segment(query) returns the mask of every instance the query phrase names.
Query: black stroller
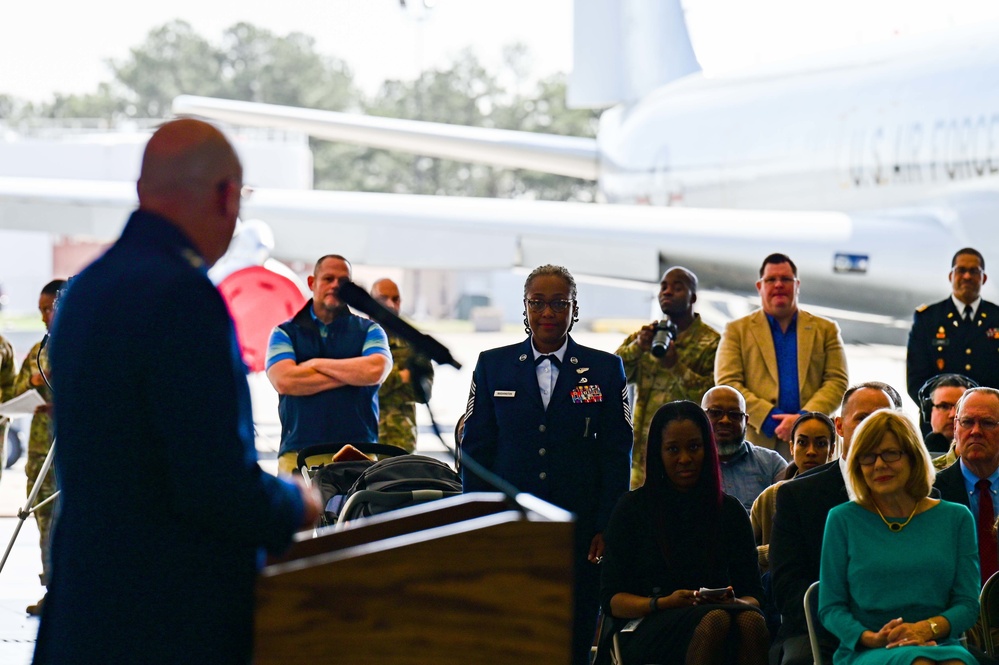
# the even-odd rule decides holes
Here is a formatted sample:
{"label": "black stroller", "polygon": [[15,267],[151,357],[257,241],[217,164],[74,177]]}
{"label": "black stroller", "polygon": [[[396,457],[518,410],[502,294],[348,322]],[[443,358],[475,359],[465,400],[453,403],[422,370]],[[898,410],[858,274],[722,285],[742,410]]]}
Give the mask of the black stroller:
{"label": "black stroller", "polygon": [[341,452],[346,444],[321,444],[308,447],[299,452],[297,464],[303,475],[319,488],[325,510],[320,519],[320,526],[334,526],[340,528],[351,519],[379,514],[407,506],[460,494],[462,490],[460,478],[447,464],[430,457],[409,453],[398,447],[382,444],[349,444],[357,451],[370,458],[366,460],[355,454],[347,455],[346,459],[334,460],[334,456]]}

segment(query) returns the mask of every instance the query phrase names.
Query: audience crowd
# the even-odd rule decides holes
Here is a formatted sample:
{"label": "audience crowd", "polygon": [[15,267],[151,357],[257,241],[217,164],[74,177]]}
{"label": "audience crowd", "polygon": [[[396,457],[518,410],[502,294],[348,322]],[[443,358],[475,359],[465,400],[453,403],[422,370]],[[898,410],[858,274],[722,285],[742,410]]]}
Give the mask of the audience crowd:
{"label": "audience crowd", "polygon": [[[628,336],[614,355],[579,345],[570,335],[580,310],[574,277],[563,267],[548,265],[534,269],[523,285],[525,340],[480,354],[457,438],[461,452],[513,485],[575,513],[573,663],[588,664],[599,612],[604,614],[600,653],[616,631],[625,662],[726,663],[793,665],[813,662],[803,601],[810,586],[819,581],[817,644],[828,663],[992,663],[980,647],[975,627],[982,584],[999,569],[995,507],[999,478],[999,363],[987,360],[999,342],[988,315],[999,310],[979,296],[986,278],[984,257],[967,247],[952,258],[950,298],[916,310],[908,345],[906,388],[920,408],[922,431],[902,413],[899,391],[878,380],[850,385],[843,341],[837,323],[798,308],[800,281],[792,258],[778,253],[765,257],[759,270],[760,309],[730,323],[720,335],[694,313],[699,279],[691,270],[675,265],[663,274],[658,298],[663,317]],[[266,371],[280,397],[282,477],[296,473],[297,454],[314,444],[391,443],[412,452],[416,444],[415,402],[428,400],[433,374],[431,364],[372,320],[352,314],[339,296],[339,286],[352,277],[349,259],[332,253],[319,258],[309,282],[313,297],[296,315],[272,331]],[[50,399],[41,375],[50,373],[46,355],[37,347],[15,383],[11,347],[0,338],[0,400],[35,387]],[[274,549],[284,544],[294,526],[311,520],[308,496],[286,483],[265,487],[290,505],[281,515],[282,526],[246,545],[246,559],[262,544]],[[37,470],[52,439],[47,405],[32,426],[29,472]],[[397,315],[402,301],[396,283],[384,278],[372,285],[371,296]],[[46,570],[49,577],[49,513],[38,512]],[[48,327],[58,282],[43,290],[42,314]],[[480,478],[462,469],[465,492],[486,489]],[[239,183],[238,163],[229,157],[225,183]],[[236,202],[224,198],[223,218],[228,221]],[[46,613],[42,602],[28,611]]]}

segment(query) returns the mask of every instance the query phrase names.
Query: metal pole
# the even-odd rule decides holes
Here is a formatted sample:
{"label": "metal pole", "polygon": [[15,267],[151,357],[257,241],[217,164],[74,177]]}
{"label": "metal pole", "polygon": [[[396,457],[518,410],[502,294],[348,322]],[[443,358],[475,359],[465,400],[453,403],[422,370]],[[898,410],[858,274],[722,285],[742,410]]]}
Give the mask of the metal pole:
{"label": "metal pole", "polygon": [[55,439],[53,439],[50,449],[36,478],[33,486],[23,508],[17,512],[19,520],[0,563],[0,571],[1,573],[14,544],[25,521],[30,514],[41,505],[55,498],[59,492],[55,493],[44,502],[38,506],[33,506],[44,480],[49,472],[53,462],[55,449]]}

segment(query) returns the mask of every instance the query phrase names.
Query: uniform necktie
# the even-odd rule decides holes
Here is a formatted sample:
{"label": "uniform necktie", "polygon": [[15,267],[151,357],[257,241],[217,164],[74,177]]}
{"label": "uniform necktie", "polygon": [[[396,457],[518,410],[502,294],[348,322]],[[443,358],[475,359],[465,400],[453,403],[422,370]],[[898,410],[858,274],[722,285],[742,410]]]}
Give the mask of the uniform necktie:
{"label": "uniform necktie", "polygon": [[990,490],[991,484],[988,479],[980,479],[976,484],[979,500],[977,523],[977,531],[980,557],[981,577],[983,585],[999,568],[999,555],[997,555],[997,538],[994,528],[995,519],[994,506]]}
{"label": "uniform necktie", "polygon": [[964,321],[971,322],[973,314],[973,308],[969,305],[965,305],[963,313],[963,317]]}
{"label": "uniform necktie", "polygon": [[553,366],[561,368],[561,362],[556,355],[552,354],[547,354],[539,356],[535,360],[535,366],[540,365],[544,360],[549,360]]}

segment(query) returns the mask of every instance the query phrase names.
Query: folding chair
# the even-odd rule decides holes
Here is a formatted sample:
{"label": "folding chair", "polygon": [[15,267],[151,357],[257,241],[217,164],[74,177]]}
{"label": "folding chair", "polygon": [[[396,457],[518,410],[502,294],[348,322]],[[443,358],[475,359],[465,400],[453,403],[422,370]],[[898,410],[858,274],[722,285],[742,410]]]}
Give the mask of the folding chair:
{"label": "folding chair", "polygon": [[982,647],[989,656],[994,657],[996,653],[993,631],[999,628],[999,573],[995,573],[985,582],[980,595],[980,619]]}
{"label": "folding chair", "polygon": [[596,650],[592,657],[592,665],[624,665],[621,657],[619,641],[619,629],[625,626],[625,621],[607,615],[601,610],[597,633],[598,637]]}
{"label": "folding chair", "polygon": [[809,639],[814,665],[827,665],[823,659],[818,637],[818,629],[820,625],[818,614],[818,597],[819,583],[817,580],[807,588],[803,601],[805,617],[808,630]]}

